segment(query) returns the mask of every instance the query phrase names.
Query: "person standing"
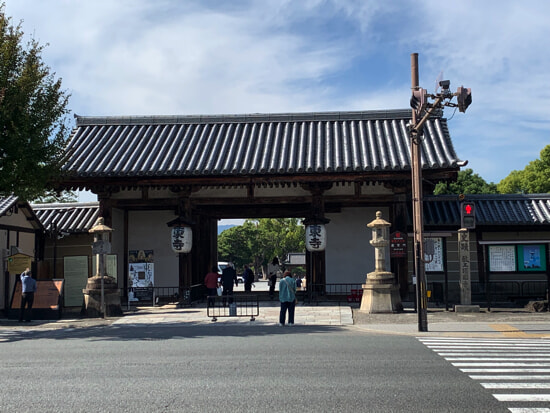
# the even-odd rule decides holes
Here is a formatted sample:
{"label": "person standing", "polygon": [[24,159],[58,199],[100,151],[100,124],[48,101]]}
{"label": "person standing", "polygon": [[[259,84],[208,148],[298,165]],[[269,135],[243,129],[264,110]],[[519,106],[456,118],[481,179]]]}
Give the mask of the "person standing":
{"label": "person standing", "polygon": [[217,288],[219,284],[218,281],[218,275],[219,277],[217,266],[213,266],[210,272],[205,275],[204,283],[207,289],[208,303],[209,306],[213,306],[215,301],[215,297],[217,294]]}
{"label": "person standing", "polygon": [[277,274],[279,271],[279,261],[277,257],[274,257],[272,261],[268,266],[269,293],[270,299],[274,299],[275,286],[277,281]]}
{"label": "person standing", "polygon": [[252,271],[249,267],[248,265],[244,265],[243,277],[244,281],[244,288],[245,292],[251,292],[252,285],[254,282],[254,275]]}
{"label": "person standing", "polygon": [[283,276],[283,277],[279,283],[279,299],[281,304],[279,322],[280,327],[285,325],[286,312],[288,311],[288,325],[290,326],[294,325],[294,321],[296,298],[296,283],[292,276],[290,271],[286,271]]}
{"label": "person standing", "polygon": [[[226,296],[233,297],[233,285],[237,286],[238,284],[237,275],[232,263],[228,263],[228,266],[222,270],[221,281],[223,289],[222,295],[224,298],[223,303],[226,304]],[[233,303],[233,299],[229,298],[229,304]]]}
{"label": "person standing", "polygon": [[25,307],[28,307],[27,316],[24,322],[30,322],[32,314],[32,308],[34,300],[34,294],[36,291],[37,286],[36,282],[33,278],[29,268],[25,268],[27,269],[22,273],[20,277],[22,286],[22,291],[19,321],[22,322],[24,317]]}

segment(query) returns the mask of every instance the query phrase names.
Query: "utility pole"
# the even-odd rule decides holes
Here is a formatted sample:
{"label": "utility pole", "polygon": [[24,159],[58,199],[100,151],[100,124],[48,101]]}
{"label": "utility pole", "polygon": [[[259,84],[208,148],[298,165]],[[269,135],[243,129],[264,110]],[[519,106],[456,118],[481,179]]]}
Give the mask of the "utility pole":
{"label": "utility pole", "polygon": [[[415,127],[411,127],[410,132],[411,159],[412,165],[411,170],[413,218],[414,246],[414,266],[416,278],[416,296],[418,320],[418,331],[423,332],[428,331],[427,316],[427,298],[425,274],[425,268],[423,260],[424,255],[423,236],[423,218],[422,195],[421,139],[422,130],[418,131]],[[415,91],[419,90],[418,54],[414,52],[411,56],[411,87],[414,97]],[[416,126],[418,122],[417,117],[417,111],[413,107],[412,114],[412,125]]]}
{"label": "utility pole", "polygon": [[[422,181],[422,170],[421,151],[423,128],[425,123],[436,109],[444,106],[457,107],[460,112],[465,112],[467,108],[472,102],[471,89],[462,87],[458,88],[456,93],[449,92],[450,81],[446,80],[439,81],[439,85],[442,89],[440,93],[429,95],[425,89],[420,88],[419,83],[418,54],[414,52],[411,56],[411,82],[412,96],[411,100],[412,114],[412,121],[410,125],[411,169],[412,202],[413,210],[414,254],[414,268],[416,276],[416,298],[418,318],[418,332],[428,332],[427,311],[427,297],[424,254],[424,239]],[[457,103],[452,103],[451,99],[456,95]],[[429,103],[428,99],[434,99],[433,103]]]}

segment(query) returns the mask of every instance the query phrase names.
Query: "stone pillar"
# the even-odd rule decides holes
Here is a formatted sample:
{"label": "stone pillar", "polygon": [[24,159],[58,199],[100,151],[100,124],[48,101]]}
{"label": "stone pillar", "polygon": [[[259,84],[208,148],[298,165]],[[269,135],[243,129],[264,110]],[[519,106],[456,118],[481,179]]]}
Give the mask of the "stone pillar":
{"label": "stone pillar", "polygon": [[472,305],[471,298],[471,279],[470,256],[470,242],[469,231],[465,228],[460,228],[458,232],[459,260],[460,268],[460,305],[455,305],[455,312],[479,312],[480,309],[479,305]]}
{"label": "stone pillar", "polygon": [[377,211],[375,220],[368,224],[367,227],[372,228],[372,239],[370,243],[375,249],[375,271],[367,274],[367,279],[365,284],[363,284],[363,293],[360,310],[369,313],[385,313],[398,312],[403,310],[399,292],[399,286],[394,283],[394,274],[390,272],[386,271],[385,259],[386,251],[389,241],[389,228],[391,224],[382,219],[382,213]]}

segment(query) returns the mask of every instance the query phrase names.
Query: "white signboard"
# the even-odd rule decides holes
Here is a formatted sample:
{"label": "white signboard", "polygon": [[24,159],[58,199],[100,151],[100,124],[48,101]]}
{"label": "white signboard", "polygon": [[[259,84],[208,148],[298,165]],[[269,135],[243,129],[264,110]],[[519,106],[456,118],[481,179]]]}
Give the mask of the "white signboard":
{"label": "white signboard", "polygon": [[439,237],[440,238],[425,238],[433,241],[434,252],[433,256],[431,255],[425,255],[426,264],[425,265],[425,271],[430,272],[444,272],[443,257],[443,239]]}
{"label": "white signboard", "polygon": [[515,245],[500,245],[498,246],[489,246],[489,270],[492,272],[514,272],[516,269],[516,262]]}
{"label": "white signboard", "polygon": [[154,263],[133,263],[129,265],[129,276],[131,283],[130,287],[134,288],[145,287],[154,287]]}

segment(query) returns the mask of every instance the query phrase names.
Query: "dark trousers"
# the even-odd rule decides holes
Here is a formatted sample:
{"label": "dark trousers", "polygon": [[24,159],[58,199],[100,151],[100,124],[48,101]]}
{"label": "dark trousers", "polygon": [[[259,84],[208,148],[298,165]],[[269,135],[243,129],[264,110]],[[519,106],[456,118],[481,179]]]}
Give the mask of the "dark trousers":
{"label": "dark trousers", "polygon": [[209,288],[207,289],[208,301],[208,306],[213,307],[215,303],[215,298],[217,295],[217,288]]}
{"label": "dark trousers", "polygon": [[20,310],[19,321],[23,321],[26,306],[28,309],[27,314],[26,321],[30,321],[31,320],[32,312],[32,308],[34,300],[34,293],[22,293]]}
{"label": "dark trousers", "polygon": [[244,288],[245,292],[251,292],[252,284],[253,283],[245,283]]}
{"label": "dark trousers", "polygon": [[275,277],[270,277],[269,279],[270,283],[269,290],[269,295],[273,300],[274,295],[276,282],[277,278]]}
{"label": "dark trousers", "polygon": [[228,304],[226,303],[232,304],[233,302],[233,292],[232,288],[231,290],[224,288],[222,293],[223,301],[223,306],[225,306]]}
{"label": "dark trousers", "polygon": [[285,324],[286,313],[288,309],[288,323],[290,324],[294,324],[295,306],[295,301],[291,301],[293,302],[281,302],[280,315],[279,320],[280,324]]}

